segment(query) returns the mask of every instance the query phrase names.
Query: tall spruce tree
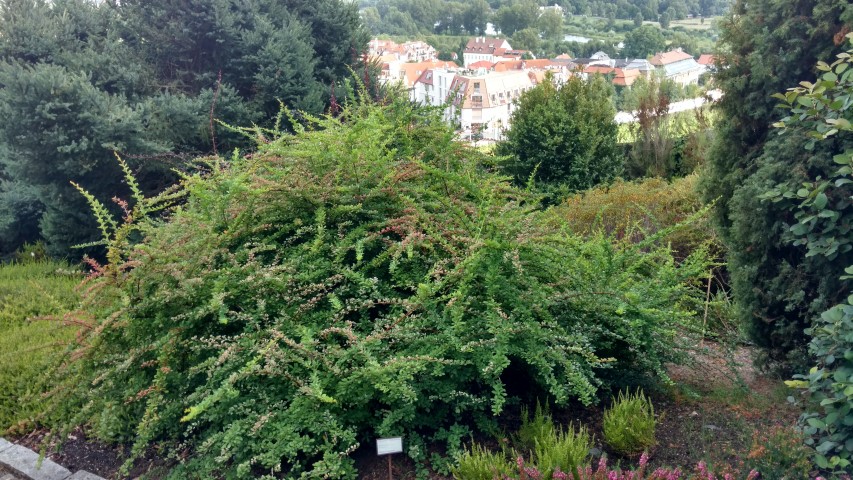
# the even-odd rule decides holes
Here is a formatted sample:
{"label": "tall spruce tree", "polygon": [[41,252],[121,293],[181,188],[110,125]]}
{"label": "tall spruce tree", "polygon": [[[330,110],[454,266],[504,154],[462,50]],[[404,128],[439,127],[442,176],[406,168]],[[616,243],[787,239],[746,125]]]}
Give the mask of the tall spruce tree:
{"label": "tall spruce tree", "polygon": [[94,238],[94,228],[81,197],[71,187],[70,180],[79,183],[101,198],[127,195],[113,153],[123,152],[148,194],[174,181],[173,169],[185,168],[187,158],[212,151],[247,146],[245,138],[218,125],[212,117],[234,126],[271,123],[281,103],[316,115],[324,110],[333,83],[346,79],[359,60],[368,38],[354,3],[337,0],[151,0],[95,1],[91,0],[0,0],[0,117],[16,121],[0,123],[0,255],[7,254],[26,241],[45,239],[52,254],[80,256],[68,247]]}
{"label": "tall spruce tree", "polygon": [[817,78],[813,67],[818,60],[832,58],[841,51],[843,38],[853,25],[853,4],[845,0],[738,0],[723,23],[718,55],[721,66],[716,80],[725,94],[719,104],[722,120],[705,177],[706,200],[716,200],[716,217],[720,232],[728,247],[733,291],[741,320],[751,328],[754,339],[778,360],[804,359],[805,329],[814,316],[839,300],[846,292],[839,283],[837,269],[850,264],[850,260],[808,256],[803,248],[786,244],[782,235],[793,222],[790,212],[771,202],[760,200],[759,195],[781,183],[796,182],[826,174],[832,168],[832,156],[845,147],[843,137],[806,150],[806,134],[771,135],[771,123],[783,115],[772,95],[804,80]]}

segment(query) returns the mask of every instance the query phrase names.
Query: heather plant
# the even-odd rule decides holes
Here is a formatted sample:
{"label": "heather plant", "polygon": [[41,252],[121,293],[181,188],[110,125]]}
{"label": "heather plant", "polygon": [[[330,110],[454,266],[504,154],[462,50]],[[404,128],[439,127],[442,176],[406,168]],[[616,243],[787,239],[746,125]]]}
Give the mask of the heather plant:
{"label": "heather plant", "polygon": [[[752,469],[743,477],[728,473],[720,475],[712,470],[704,461],[700,461],[691,471],[678,468],[662,467],[649,471],[648,463],[649,457],[644,452],[640,457],[637,469],[624,469],[617,467],[613,468],[608,465],[607,457],[602,456],[596,466],[587,465],[578,467],[570,472],[565,472],[558,469],[550,473],[544,473],[536,466],[527,464],[523,457],[519,456],[516,460],[514,467],[510,473],[500,475],[473,477],[469,478],[490,478],[496,480],[733,480],[741,478],[748,480],[757,480],[760,476],[758,471]],[[485,461],[477,472],[484,472],[495,471]],[[495,460],[495,465],[499,465],[503,468],[507,467],[505,458],[500,457]],[[469,477],[456,476],[461,479]],[[484,454],[481,458],[488,458]]]}
{"label": "heather plant", "polygon": [[457,466],[452,471],[454,478],[461,480],[492,480],[496,478],[504,478],[512,474],[514,467],[513,463],[509,461],[503,453],[494,453],[480,445],[474,442],[470,449],[466,449],[462,454],[458,460]]}
{"label": "heather plant", "polygon": [[532,458],[545,479],[559,472],[573,472],[583,465],[593,445],[592,437],[583,425],[577,429],[570,423],[566,428],[559,427],[553,430],[550,435],[546,435],[536,439]]}
{"label": "heather plant", "polygon": [[[601,458],[596,468],[589,466],[584,469],[578,469],[574,480],[734,480],[735,476],[731,474],[726,474],[719,476],[703,461],[698,462],[692,472],[677,468],[661,467],[647,473],[648,465],[648,456],[644,451],[639,460],[639,464],[637,470],[623,470],[619,468],[612,468],[608,467],[606,456]],[[755,480],[759,478],[759,472],[752,470],[745,476],[745,480]]]}
{"label": "heather plant", "polygon": [[656,420],[653,406],[650,400],[638,389],[635,394],[619,392],[618,397],[614,399],[610,408],[605,411],[603,421],[603,433],[604,439],[608,446],[618,453],[625,455],[637,454],[647,449],[655,444],[655,432]]}
{"label": "heather plant", "polygon": [[552,419],[550,415],[550,406],[546,403],[544,407],[538,400],[532,418],[531,418],[529,410],[526,406],[522,406],[520,412],[521,424],[518,430],[513,437],[515,444],[524,451],[532,450],[539,439],[555,436],[555,427]]}
{"label": "heather plant", "polygon": [[[653,239],[641,244],[614,241],[602,235],[579,238],[568,227],[545,222],[536,197],[486,169],[483,154],[459,144],[439,116],[396,99],[383,106],[352,103],[335,118],[290,115],[292,134],[259,128],[242,131],[259,141],[257,153],[207,159],[200,173],[185,177],[179,190],[186,196],[167,218],[150,213],[171,200],[135,198],[121,223],[100,219],[108,251],[106,264],[94,263],[82,314],[93,326],[80,337],[72,375],[67,375],[67,392],[85,403],[68,427],[86,422],[105,438],[133,441],[131,461],[156,442],[161,456],[176,463],[170,477],[356,477],[349,453],[378,436],[407,435],[407,455],[421,462],[425,457],[425,443],[439,437],[458,443],[460,431],[493,428],[512,391],[535,387],[561,406],[574,399],[589,405],[613,372],[636,371],[665,377],[663,364],[677,360],[697,321],[689,307],[700,293],[694,284],[707,270],[707,255],[700,249],[680,263]],[[510,368],[529,372],[519,379],[502,375]],[[105,209],[90,197],[99,219]]]}

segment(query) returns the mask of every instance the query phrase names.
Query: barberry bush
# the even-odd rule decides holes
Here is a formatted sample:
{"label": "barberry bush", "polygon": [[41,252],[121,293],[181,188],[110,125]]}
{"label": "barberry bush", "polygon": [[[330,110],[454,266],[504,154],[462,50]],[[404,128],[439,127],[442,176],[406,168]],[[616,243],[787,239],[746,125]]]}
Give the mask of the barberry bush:
{"label": "barberry bush", "polygon": [[[537,197],[489,170],[483,154],[457,143],[439,116],[399,100],[380,106],[354,103],[338,117],[291,119],[292,134],[256,129],[243,131],[259,140],[254,154],[206,159],[200,174],[186,177],[179,189],[162,198],[128,201],[124,221],[111,221],[97,199],[89,198],[99,216],[108,247],[107,264],[90,261],[93,268],[81,317],[92,323],[64,369],[68,394],[84,405],[69,426],[86,423],[103,438],[133,442],[134,457],[153,446],[174,464],[172,478],[356,477],[350,454],[377,436],[404,435],[409,457],[426,459],[425,443],[443,437],[453,449],[474,430],[493,428],[512,391],[537,388],[558,406],[573,400],[593,404],[610,371],[634,370],[665,378],[664,363],[678,360],[684,343],[693,342],[695,285],[707,269],[707,255],[700,249],[679,262],[653,238],[641,243],[619,242],[600,235],[581,238],[562,226],[546,222]],[[167,216],[153,211],[177,201]],[[510,369],[527,375],[506,375]]]}

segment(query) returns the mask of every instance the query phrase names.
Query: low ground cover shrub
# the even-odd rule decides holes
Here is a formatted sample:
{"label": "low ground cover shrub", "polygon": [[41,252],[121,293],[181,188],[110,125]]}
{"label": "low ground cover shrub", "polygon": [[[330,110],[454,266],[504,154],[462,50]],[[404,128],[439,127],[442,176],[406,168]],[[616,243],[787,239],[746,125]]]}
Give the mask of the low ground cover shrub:
{"label": "low ground cover shrub", "polygon": [[41,382],[42,375],[52,362],[52,357],[62,350],[74,336],[74,330],[56,320],[37,319],[43,317],[60,314],[74,307],[79,298],[74,288],[83,277],[63,262],[34,261],[25,263],[8,264],[0,266],[0,433],[12,427],[20,430],[31,427],[46,403],[39,395],[48,387]]}
{"label": "low ground cover shrub", "polygon": [[546,403],[543,408],[541,403],[537,400],[534,413],[531,417],[529,410],[526,406],[522,405],[520,410],[521,424],[518,430],[512,437],[514,442],[521,451],[529,452],[534,449],[538,440],[544,438],[553,436],[556,428],[550,414],[550,406]]}
{"label": "low ground cover shrub", "polygon": [[[665,378],[664,363],[678,360],[697,319],[689,307],[701,292],[695,286],[709,264],[701,248],[679,263],[651,237],[647,243],[618,242],[601,235],[577,236],[565,225],[547,222],[536,197],[487,170],[482,154],[457,143],[441,118],[400,101],[383,106],[350,105],[339,118],[308,119],[308,126],[294,122],[295,134],[255,130],[249,133],[263,139],[254,155],[207,159],[207,174],[187,177],[181,188],[187,197],[166,221],[145,216],[174,196],[151,200],[135,196],[122,224],[100,219],[107,240],[109,264],[94,266],[84,310],[97,324],[81,338],[74,375],[67,375],[68,393],[85,404],[68,427],[87,422],[103,438],[133,441],[135,456],[156,442],[163,457],[177,462],[170,477],[355,477],[350,452],[378,436],[406,435],[408,455],[420,462],[426,458],[425,441],[440,436],[455,450],[469,431],[493,429],[512,391],[537,391],[561,406],[573,398],[588,405],[619,371],[645,372]],[[504,375],[510,368],[525,375]]]}
{"label": "low ground cover shrub", "polygon": [[785,480],[803,479],[808,478],[814,466],[811,460],[811,452],[804,444],[804,435],[792,428],[775,427],[765,431],[754,433],[751,448],[744,462],[744,468],[758,471],[763,478]]}
{"label": "low ground cover shrub", "polygon": [[754,480],[761,478],[776,478],[774,477],[760,477],[759,471],[753,470],[744,475],[726,474],[715,473],[705,462],[699,462],[692,471],[679,468],[662,467],[649,471],[648,464],[648,456],[644,453],[640,458],[636,469],[623,469],[619,467],[609,467],[607,457],[601,457],[596,466],[587,465],[578,467],[570,472],[559,470],[549,473],[543,472],[536,466],[526,464],[524,458],[519,456],[513,466],[502,456],[495,456],[477,446],[477,469],[468,469],[464,472],[472,472],[473,476],[469,477],[455,473],[455,478],[462,480],[473,479],[496,480],[733,480],[737,479]]}
{"label": "low ground cover shrub", "polygon": [[[493,453],[479,444],[475,443],[459,457],[457,465],[452,470],[454,477],[462,480],[473,479],[514,478],[513,474],[530,475],[534,478],[564,478],[565,472],[575,472],[585,467],[586,460],[593,445],[593,438],[583,425],[577,428],[570,424],[566,426],[555,425],[548,411],[548,407],[543,408],[538,402],[532,419],[527,409],[523,407],[521,416],[522,424],[517,432],[511,436],[514,445],[501,444],[502,449],[501,453]],[[531,461],[531,465],[525,466],[523,458],[526,454]]]}
{"label": "low ground cover shrub", "polygon": [[619,392],[618,397],[613,399],[611,407],[605,411],[603,421],[603,431],[604,439],[608,446],[618,453],[625,455],[638,454],[647,450],[655,444],[655,429],[657,421],[651,401],[639,389],[635,394]]}
{"label": "low ground cover shrub", "polygon": [[515,467],[503,452],[493,452],[482,446],[474,442],[470,448],[465,450],[458,459],[457,465],[452,471],[454,478],[461,480],[492,480],[496,478],[504,478],[513,474]]}

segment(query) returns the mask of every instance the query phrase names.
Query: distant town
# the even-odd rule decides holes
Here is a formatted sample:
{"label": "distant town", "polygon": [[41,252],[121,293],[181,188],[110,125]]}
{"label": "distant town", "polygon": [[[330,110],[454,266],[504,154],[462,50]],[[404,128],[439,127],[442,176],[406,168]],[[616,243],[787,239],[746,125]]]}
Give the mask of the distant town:
{"label": "distant town", "polygon": [[656,75],[671,80],[680,86],[697,85],[701,75],[713,68],[713,56],[707,53],[696,58],[678,48],[655,54],[651,59],[639,58],[612,58],[604,52],[596,52],[588,58],[573,58],[565,54],[549,59],[537,59],[532,52],[513,48],[506,38],[478,36],[468,39],[461,61],[455,53],[453,61],[439,61],[437,50],[422,40],[399,43],[391,40],[374,38],[369,43],[369,56],[381,64],[380,82],[397,85],[407,91],[411,100],[424,105],[445,107],[445,119],[456,123],[462,138],[489,142],[500,141],[510,125],[512,114],[522,93],[542,82],[547,74],[552,75],[555,83],[560,84],[575,74],[585,78],[591,75],[605,75],[616,88],[630,89],[638,79]]}

